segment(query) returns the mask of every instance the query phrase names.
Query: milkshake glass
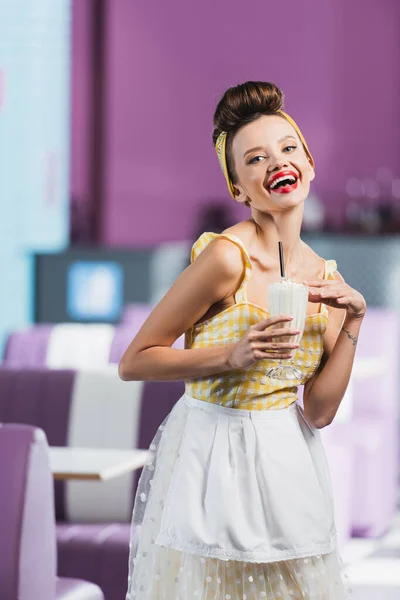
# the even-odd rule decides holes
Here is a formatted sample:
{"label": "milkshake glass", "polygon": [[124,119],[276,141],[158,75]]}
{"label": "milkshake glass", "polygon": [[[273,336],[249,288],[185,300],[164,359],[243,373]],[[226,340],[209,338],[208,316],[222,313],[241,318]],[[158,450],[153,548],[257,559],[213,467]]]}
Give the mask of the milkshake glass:
{"label": "milkshake glass", "polygon": [[[307,314],[308,298],[308,286],[296,283],[283,278],[281,282],[274,283],[269,286],[269,313],[271,317],[281,315],[291,315],[294,319],[291,321],[277,324],[275,328],[285,328],[299,330],[300,334],[292,336],[282,336],[274,340],[280,342],[299,343],[303,333]],[[274,378],[284,380],[286,379],[293,380],[301,379],[302,375],[301,371],[293,366],[292,362],[296,349],[287,352],[291,354],[291,359],[279,360],[280,364],[268,370],[267,375]]]}

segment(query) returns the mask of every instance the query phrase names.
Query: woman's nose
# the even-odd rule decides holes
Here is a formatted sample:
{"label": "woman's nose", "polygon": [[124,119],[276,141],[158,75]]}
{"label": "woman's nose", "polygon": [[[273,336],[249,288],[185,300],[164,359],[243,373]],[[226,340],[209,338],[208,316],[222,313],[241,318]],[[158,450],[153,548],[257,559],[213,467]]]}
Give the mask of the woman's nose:
{"label": "woman's nose", "polygon": [[278,171],[286,166],[287,166],[287,164],[284,160],[277,158],[276,159],[272,159],[268,168],[268,170],[269,172]]}

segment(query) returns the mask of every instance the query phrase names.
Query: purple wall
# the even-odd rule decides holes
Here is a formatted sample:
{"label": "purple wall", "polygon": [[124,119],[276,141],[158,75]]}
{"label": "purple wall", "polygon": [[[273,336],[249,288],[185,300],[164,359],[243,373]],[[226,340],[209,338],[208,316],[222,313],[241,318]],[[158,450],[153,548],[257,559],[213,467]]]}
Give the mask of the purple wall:
{"label": "purple wall", "polygon": [[[108,40],[105,199],[105,212],[103,216],[103,241],[109,246],[144,245],[192,237],[198,206],[207,199],[222,198],[234,206],[226,190],[211,143],[212,113],[224,88],[247,79],[273,80],[285,90],[286,108],[298,121],[305,134],[317,163],[315,190],[325,201],[331,218],[340,218],[344,200],[344,186],[348,176],[373,176],[379,166],[388,166],[396,172],[400,159],[400,140],[393,133],[399,126],[398,98],[400,87],[398,22],[400,13],[399,0],[334,0],[270,2],[258,0],[248,3],[236,0],[205,0],[195,5],[185,0],[139,3],[128,0],[109,1]],[[249,213],[235,205],[235,217],[241,218]]]}
{"label": "purple wall", "polygon": [[82,203],[89,202],[91,181],[90,180],[90,149],[91,127],[90,109],[92,102],[91,72],[92,64],[92,6],[93,0],[73,0],[72,5],[72,52],[71,63],[72,67],[71,112],[72,129],[71,134],[71,184],[70,193],[75,202]]}

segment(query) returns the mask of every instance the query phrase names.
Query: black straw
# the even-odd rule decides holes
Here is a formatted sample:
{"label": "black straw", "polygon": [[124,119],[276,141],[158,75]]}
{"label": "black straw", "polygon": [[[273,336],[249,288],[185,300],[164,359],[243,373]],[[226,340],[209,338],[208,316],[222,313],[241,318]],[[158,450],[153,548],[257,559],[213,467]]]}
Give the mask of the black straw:
{"label": "black straw", "polygon": [[284,259],[283,256],[283,246],[281,241],[278,242],[279,248],[279,252],[280,268],[281,276],[284,280],[285,278]]}

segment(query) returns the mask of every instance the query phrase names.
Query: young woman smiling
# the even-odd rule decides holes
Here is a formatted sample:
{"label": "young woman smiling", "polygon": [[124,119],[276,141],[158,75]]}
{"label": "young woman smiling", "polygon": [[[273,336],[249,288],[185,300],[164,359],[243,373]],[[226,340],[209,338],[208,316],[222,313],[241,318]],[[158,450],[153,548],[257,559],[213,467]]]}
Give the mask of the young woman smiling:
{"label": "young woman smiling", "polygon": [[[218,234],[206,231],[193,246],[191,263],[154,310],[121,359],[120,374],[124,380],[158,380],[185,379],[186,391],[158,432],[151,448],[153,458],[143,471],[134,508],[128,599],[221,600],[296,599],[341,600],[346,597],[338,558],[329,474],[318,430],[332,422],[347,387],[366,305],[363,296],[344,282],[332,260],[325,261],[301,240],[300,232],[304,206],[315,172],[313,158],[297,125],[282,109],[282,93],[273,83],[248,82],[227,90],[219,103],[214,116],[213,142],[232,198],[249,207],[249,218]],[[294,282],[309,284],[309,300],[305,331],[299,344],[278,341],[292,315],[268,316],[268,286],[279,279],[278,240],[283,243],[287,276]],[[288,358],[292,349],[302,377],[295,381],[274,379],[266,375],[274,360]],[[172,344],[185,331],[186,350],[173,349]],[[304,411],[297,403],[297,386],[304,384]]]}

